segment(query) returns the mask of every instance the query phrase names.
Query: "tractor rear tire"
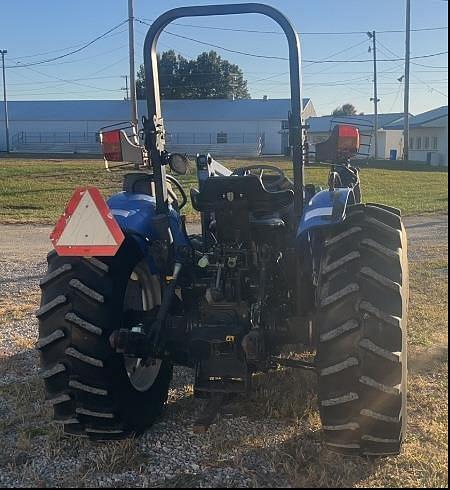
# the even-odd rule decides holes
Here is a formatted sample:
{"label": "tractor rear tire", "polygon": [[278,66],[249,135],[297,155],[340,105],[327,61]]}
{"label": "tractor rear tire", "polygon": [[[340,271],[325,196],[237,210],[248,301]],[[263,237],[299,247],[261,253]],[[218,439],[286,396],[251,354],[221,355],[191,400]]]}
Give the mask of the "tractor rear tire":
{"label": "tractor rear tire", "polygon": [[317,298],[317,318],[318,344],[317,363],[319,378],[319,401],[325,444],[330,450],[349,455],[374,456],[399,455],[405,437],[407,425],[407,316],[409,301],[409,278],[406,234],[399,212],[386,206],[374,205],[355,205],[350,208],[345,222],[329,232],[325,239]]}
{"label": "tractor rear tire", "polygon": [[[130,371],[129,360],[118,354],[110,347],[109,338],[112,332],[122,327],[125,304],[130,309],[140,309],[129,304],[144,302],[144,297],[149,297],[147,305],[152,302],[151,293],[155,303],[147,308],[160,304],[160,293],[158,277],[152,276],[139,248],[133,240],[127,238],[116,257],[107,259],[96,259],[59,257],[54,251],[48,255],[48,275],[41,281],[42,297],[41,307],[37,314],[39,322],[39,340],[37,344],[41,359],[42,375],[45,381],[47,397],[54,408],[54,420],[63,424],[67,434],[89,438],[93,440],[115,440],[139,435],[150,427],[161,413],[167,398],[172,375],[172,364],[158,361],[152,371],[145,365],[138,370],[139,381],[134,377],[138,363]],[[145,277],[153,278],[155,291],[146,292],[135,274],[136,269]]]}

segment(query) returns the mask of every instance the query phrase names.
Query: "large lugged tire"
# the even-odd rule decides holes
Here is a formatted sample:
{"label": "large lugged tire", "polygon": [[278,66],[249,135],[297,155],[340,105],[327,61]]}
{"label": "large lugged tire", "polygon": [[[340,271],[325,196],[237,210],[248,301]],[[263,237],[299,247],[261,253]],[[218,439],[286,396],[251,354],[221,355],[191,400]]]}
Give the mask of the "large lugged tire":
{"label": "large lugged tire", "polygon": [[407,413],[407,317],[409,298],[409,280],[406,233],[398,212],[387,207],[374,205],[358,205],[350,208],[347,220],[326,236],[317,297],[318,307],[317,321],[318,337],[319,400],[325,443],[329,449],[349,455],[382,456],[399,454],[406,433]]}
{"label": "large lugged tire", "polygon": [[135,376],[137,365],[130,371],[130,361],[115,353],[110,346],[109,337],[114,330],[121,328],[125,308],[137,310],[142,305],[138,299],[147,298],[145,310],[157,305],[160,300],[159,282],[152,276],[135,242],[128,239],[114,259],[59,258],[56,253],[50,253],[48,275],[41,281],[42,295],[41,309],[36,313],[39,320],[39,340],[37,344],[41,357],[42,375],[45,380],[47,396],[54,408],[54,420],[63,424],[66,433],[78,436],[86,436],[94,440],[120,439],[142,433],[152,425],[161,412],[166,401],[172,374],[172,366],[166,362],[155,364],[154,370],[145,371],[142,367],[137,371],[140,378]]}

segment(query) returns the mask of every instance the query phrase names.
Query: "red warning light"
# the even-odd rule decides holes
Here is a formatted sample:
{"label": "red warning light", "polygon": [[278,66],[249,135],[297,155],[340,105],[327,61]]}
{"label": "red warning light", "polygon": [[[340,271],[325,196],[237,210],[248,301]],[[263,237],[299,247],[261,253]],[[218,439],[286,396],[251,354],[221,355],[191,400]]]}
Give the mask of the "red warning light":
{"label": "red warning light", "polygon": [[121,134],[120,130],[111,131],[102,133],[102,148],[104,156],[107,161],[118,162],[122,162],[123,160],[122,150],[121,143]]}

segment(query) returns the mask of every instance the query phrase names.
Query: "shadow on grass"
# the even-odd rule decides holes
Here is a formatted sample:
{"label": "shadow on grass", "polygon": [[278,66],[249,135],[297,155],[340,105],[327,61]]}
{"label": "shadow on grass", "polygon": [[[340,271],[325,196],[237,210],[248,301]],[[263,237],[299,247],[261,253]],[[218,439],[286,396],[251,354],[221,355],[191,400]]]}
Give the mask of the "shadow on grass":
{"label": "shadow on grass", "polygon": [[379,161],[359,162],[358,161],[352,162],[355,166],[360,167],[362,170],[369,169],[394,170],[399,171],[420,172],[431,173],[429,172],[438,173],[448,173],[448,167],[440,166],[432,166],[425,163],[411,162],[397,161],[381,160]]}
{"label": "shadow on grass", "polygon": [[[250,398],[239,400],[226,407],[226,413],[231,413],[231,418],[221,422],[212,429],[208,438],[212,448],[212,461],[217,461],[216,467],[236,468],[252,482],[251,487],[279,488],[287,485],[295,488],[354,487],[371,477],[376,472],[377,463],[361,458],[347,458],[330,452],[323,446],[316,399],[317,385],[314,375],[304,372],[287,369],[266,374],[259,376],[255,383],[255,389]],[[257,432],[233,431],[240,426],[235,420],[243,416],[249,420],[248,428],[257,428]]]}
{"label": "shadow on grass", "polygon": [[[207,460],[197,462],[203,468],[195,474],[182,472],[170,479],[162,478],[151,486],[170,488],[193,488],[206,487],[211,484],[211,475],[231,474],[242,481],[244,486],[259,487],[335,488],[358,487],[379,478],[389,478],[389,469],[405,460],[394,459],[344,458],[325,449],[321,442],[320,424],[318,420],[316,397],[317,386],[315,377],[309,373],[287,369],[255,376],[254,389],[248,398],[236,398],[222,409],[223,415],[207,435],[198,437],[197,442],[210,448]],[[11,447],[12,455],[8,460],[20,473],[20,465],[16,463],[25,453],[30,464],[38,460],[39,456],[35,449],[37,438],[45,437],[42,449],[47,457],[77,459],[82,466],[78,468],[79,486],[85,486],[99,475],[118,476],[131,472],[142,475],[148,462],[148,454],[142,450],[140,439],[104,444],[92,443],[63,436],[61,429],[51,422],[50,410],[44,407],[42,383],[34,376],[25,381],[0,387],[0,399],[6,399],[8,406],[16,405],[14,411],[6,414],[0,402],[0,419],[9,421],[2,428],[2,439],[6,432],[16,431],[15,445]],[[190,386],[183,381],[176,386],[182,390],[170,402],[161,421],[171,419],[184,429],[202,409],[203,403],[194,400]],[[448,360],[448,349],[441,349],[431,356],[432,366],[427,362],[425,371],[434,370],[434,365]],[[0,359],[0,376],[10,369],[27,352],[7,359]],[[218,484],[226,486],[227,480],[219,478]],[[392,475],[396,482],[402,475]],[[48,483],[57,482],[50,476]],[[74,484],[72,476],[67,483]]]}

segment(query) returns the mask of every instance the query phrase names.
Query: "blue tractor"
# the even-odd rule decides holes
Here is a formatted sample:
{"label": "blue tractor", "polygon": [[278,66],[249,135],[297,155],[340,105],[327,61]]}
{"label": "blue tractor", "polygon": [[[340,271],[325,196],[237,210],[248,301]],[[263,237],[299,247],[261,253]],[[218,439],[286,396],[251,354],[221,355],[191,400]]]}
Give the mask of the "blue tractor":
{"label": "blue tractor", "polygon": [[[358,146],[358,130],[338,125],[329,141],[316,148],[321,159],[332,163],[328,188],[324,190],[304,183],[305,127],[302,120],[300,46],[296,29],[285,16],[272,7],[254,3],[179,8],[163,14],[148,31],[144,50],[147,91],[148,118],[143,118],[142,149],[122,131],[105,131],[102,135],[107,158],[133,161],[131,153],[140,152],[135,171],[124,176],[123,191],[107,200],[109,218],[122,236],[121,246],[111,254],[107,237],[93,253],[84,241],[91,233],[102,236],[101,225],[88,210],[94,199],[84,206],[87,214],[71,220],[73,225],[48,258],[48,274],[42,281],[42,303],[37,315],[40,327],[39,349],[48,398],[54,407],[54,416],[68,434],[102,440],[129,438],[147,431],[161,414],[167,399],[175,365],[191,368],[195,376],[194,395],[218,407],[230,396],[245,396],[251,389],[253,375],[283,366],[308,369],[316,373],[324,442],[329,449],[348,455],[399,455],[406,431],[408,270],[407,239],[399,210],[378,204],[363,204],[359,172],[349,163]],[[259,165],[229,170],[210,155],[197,155],[198,188],[187,194],[174,175],[186,172],[186,157],[168,152],[160,102],[156,45],[163,28],[180,18],[257,13],[270,17],[282,27],[289,44],[292,110],[289,117],[293,172],[293,181],[277,166]],[[201,220],[201,230],[189,235],[181,209],[190,199]],[[283,349],[291,344],[300,345],[299,352],[315,350],[314,363],[286,357]]]}

